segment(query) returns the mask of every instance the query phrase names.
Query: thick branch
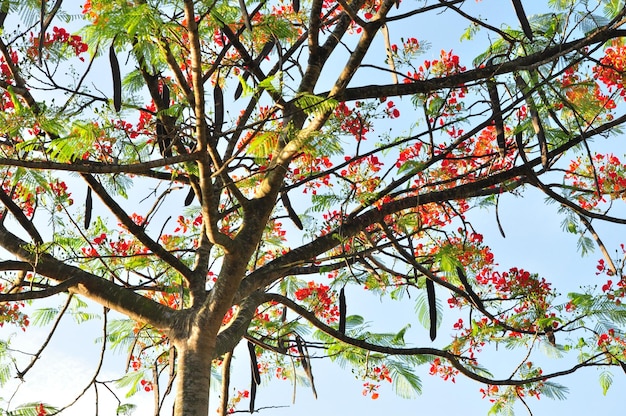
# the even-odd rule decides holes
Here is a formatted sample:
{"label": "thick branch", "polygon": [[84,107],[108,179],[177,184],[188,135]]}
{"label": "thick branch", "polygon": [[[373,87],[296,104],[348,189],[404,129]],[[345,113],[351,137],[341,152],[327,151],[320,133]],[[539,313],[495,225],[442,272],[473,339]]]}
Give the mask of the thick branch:
{"label": "thick branch", "polygon": [[470,360],[470,359],[458,356],[448,351],[434,348],[424,347],[402,348],[383,346],[370,343],[365,340],[352,338],[330,327],[322,322],[311,312],[285,297],[277,294],[267,293],[265,297],[265,302],[273,301],[283,304],[296,313],[303,317],[315,327],[330,336],[342,342],[368,351],[377,352],[390,355],[428,355],[435,356],[447,359],[460,373],[473,380],[483,383],[493,385],[503,385],[507,386],[516,385],[525,385],[539,382],[573,373],[581,368],[595,366],[606,366],[610,364],[601,364],[597,362],[598,358],[603,356],[603,354],[598,354],[566,370],[542,375],[525,379],[491,379],[475,373],[461,362]]}
{"label": "thick branch", "polygon": [[192,274],[191,270],[176,257],[165,249],[146,234],[145,229],[139,225],[135,223],[108,193],[100,183],[91,175],[84,174],[83,177],[90,187],[99,197],[124,226],[130,232],[143,244],[156,255],[175,269],[183,276],[187,277]]}
{"label": "thick branch", "polygon": [[[626,36],[626,31],[604,27],[584,38],[557,45],[529,55],[482,67],[440,78],[434,78],[423,80],[416,80],[410,83],[391,84],[385,85],[372,85],[350,88],[340,93],[332,95],[335,99],[342,101],[351,101],[376,98],[420,94],[425,94],[448,88],[454,88],[474,82],[484,80],[497,75],[512,73],[522,70],[532,70],[568,54],[597,43],[603,43],[611,39]],[[328,92],[320,95],[328,96],[332,92]]]}
{"label": "thick branch", "polygon": [[0,226],[0,246],[22,260],[29,263],[34,272],[60,283],[71,282],[68,288],[70,292],[85,296],[104,306],[122,313],[139,322],[145,322],[157,328],[168,329],[176,315],[176,311],[119,286],[111,282],[74,266],[63,263],[47,253],[38,253],[31,249],[30,245],[15,235],[9,232],[4,226]]}

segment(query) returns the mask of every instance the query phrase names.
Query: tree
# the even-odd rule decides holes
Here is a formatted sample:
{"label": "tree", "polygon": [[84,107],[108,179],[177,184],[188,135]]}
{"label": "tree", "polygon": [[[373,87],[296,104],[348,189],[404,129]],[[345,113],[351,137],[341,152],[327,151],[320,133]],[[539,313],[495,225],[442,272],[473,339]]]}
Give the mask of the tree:
{"label": "tree", "polygon": [[[157,415],[164,396],[175,392],[175,415],[207,415],[212,372],[223,372],[220,411],[226,413],[247,394],[253,412],[257,385],[263,376],[277,372],[287,379],[303,378],[315,389],[311,366],[311,348],[352,367],[374,399],[381,382],[391,382],[404,397],[420,392],[420,380],[413,368],[426,364],[432,374],[451,380],[459,374],[484,384],[483,394],[494,402],[494,411],[506,411],[515,400],[531,396],[563,397],[563,388],[553,380],[586,367],[626,367],[623,259],[613,257],[594,228],[599,222],[626,223],[614,210],[626,190],[625,166],[616,155],[593,150],[601,136],[615,149],[620,126],[626,121],[623,111],[626,8],[621,1],[550,1],[529,18],[518,0],[509,11],[516,24],[490,23],[479,18],[490,2],[363,0],[269,2],[114,0],[87,0],[80,11],[65,2],[3,0],[0,6],[2,174],[0,245],[4,250],[1,323],[28,327],[30,318],[45,325],[71,312],[78,321],[93,317],[84,307],[93,302],[129,318],[108,322],[106,342],[129,348],[129,372],[122,382],[154,392]],[[596,271],[606,278],[598,291],[586,272],[577,277],[586,287],[562,300],[549,280],[522,267],[500,270],[490,249],[468,217],[475,206],[497,207],[502,195],[519,195],[536,188],[563,211],[564,231],[579,235],[583,254],[596,245],[603,254]],[[408,29],[444,13],[465,19],[467,48],[481,48],[470,65],[450,50],[442,50],[437,60],[420,57],[428,48],[428,35],[418,40]],[[370,332],[364,318],[348,313],[355,286],[390,301],[415,303],[416,316],[404,317],[383,333]],[[251,390],[229,399],[229,366],[235,346],[247,342],[252,367]],[[481,350],[498,342],[524,354],[507,369],[512,376],[500,379],[481,366]],[[423,322],[432,341],[442,339],[439,328],[447,302],[454,335],[439,348],[422,336],[417,347],[404,342],[410,323]],[[531,353],[538,344],[579,360],[554,372],[543,372]],[[41,309],[29,318],[22,309],[26,301],[37,305],[43,298],[63,299],[64,307]],[[1,382],[9,378],[8,341],[3,341]],[[30,408],[43,415],[54,409],[35,402]],[[24,378],[41,353],[16,375]]]}

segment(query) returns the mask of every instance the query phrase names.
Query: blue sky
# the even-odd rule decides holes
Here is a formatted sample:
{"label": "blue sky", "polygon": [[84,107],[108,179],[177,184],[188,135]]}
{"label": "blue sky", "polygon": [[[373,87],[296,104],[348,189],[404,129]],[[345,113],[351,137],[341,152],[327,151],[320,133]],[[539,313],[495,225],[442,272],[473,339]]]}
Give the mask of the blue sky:
{"label": "blue sky", "polygon": [[[272,406],[289,406],[265,410],[260,414],[310,416],[356,414],[375,415],[388,413],[445,415],[454,413],[484,416],[491,405],[477,391],[483,386],[459,376],[454,384],[428,375],[428,365],[417,369],[423,383],[423,396],[410,400],[398,398],[389,386],[382,385],[380,398],[376,400],[361,396],[362,381],[355,380],[349,370],[342,370],[326,360],[313,360],[313,367],[319,399],[313,400],[310,389],[298,385],[295,405],[291,403],[293,388],[288,382],[273,381],[260,386],[257,395],[257,407]],[[540,193],[526,192],[523,197],[504,196],[500,203],[500,219],[507,237],[503,239],[497,228],[493,211],[475,209],[469,216],[494,252],[497,262],[504,268],[518,266],[551,279],[564,293],[577,289],[578,285],[602,283],[595,275],[595,265],[600,256],[598,251],[582,259],[576,249],[576,236],[562,233],[556,205],[545,205]],[[57,335],[15,396],[14,403],[41,400],[58,405],[74,397],[94,370],[100,346],[91,341],[99,336],[100,320],[76,326],[65,319]],[[570,391],[566,402],[528,399],[534,415],[570,413],[577,414],[611,412],[623,406],[622,392],[626,390],[626,375],[614,368],[614,385],[604,397],[598,381],[599,369],[587,369],[557,381],[568,386]],[[431,21],[422,19],[419,26],[389,29],[393,43],[399,43],[399,37],[415,37],[433,44],[431,50],[419,58],[432,59],[437,57],[440,49],[452,49],[461,56],[463,65],[471,67],[471,58],[484,49],[484,45],[477,49],[472,42],[458,42],[465,26],[449,13]],[[407,343],[414,346],[429,346],[430,342],[414,316],[412,303],[399,307],[380,304],[377,299],[365,295],[349,300],[349,314],[361,314],[377,329],[398,330],[411,321],[413,326],[407,337]],[[504,20],[516,26],[512,3],[499,0],[484,0],[479,3],[468,1],[466,6],[480,10],[480,14],[491,23],[498,25]],[[15,333],[14,348],[35,351],[47,332],[31,328],[25,335],[6,326],[0,330],[0,340]],[[240,354],[234,365],[233,389],[249,389],[248,354]],[[108,355],[101,380],[116,378],[123,372],[126,360],[125,354]],[[623,225],[597,226],[610,251],[616,250],[624,233]],[[141,393],[131,399],[141,406],[135,415],[152,413],[152,396],[148,393]],[[87,396],[86,400],[62,415],[93,414],[93,396]],[[489,367],[497,371],[498,363],[510,359],[504,351],[491,351],[488,360],[494,365]],[[620,156],[626,152],[622,143],[619,149],[614,148],[616,140],[610,140],[611,150]],[[110,401],[100,414],[114,414],[115,403]],[[13,390],[9,386],[0,396],[7,399]],[[107,393],[100,388],[102,404],[106,403]],[[444,340],[447,333],[444,324],[439,337]],[[524,408],[517,406],[518,414],[526,414]],[[537,8],[540,2],[525,1]],[[532,7],[527,5],[528,13],[532,15]],[[403,7],[410,1],[404,0]]]}

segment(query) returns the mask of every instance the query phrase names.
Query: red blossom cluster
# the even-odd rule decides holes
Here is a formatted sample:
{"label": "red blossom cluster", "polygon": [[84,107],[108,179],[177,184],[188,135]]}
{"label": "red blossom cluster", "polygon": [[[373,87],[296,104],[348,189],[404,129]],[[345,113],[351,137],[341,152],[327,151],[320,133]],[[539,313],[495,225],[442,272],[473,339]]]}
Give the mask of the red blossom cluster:
{"label": "red blossom cluster", "polygon": [[243,399],[245,399],[249,398],[249,392],[248,390],[244,390],[242,391],[238,390],[234,397],[231,398],[229,402],[227,412],[230,414],[235,413],[236,407]]}
{"label": "red blossom cluster", "polygon": [[[575,190],[579,190],[575,195],[577,202],[583,209],[590,210],[594,209],[601,203],[606,202],[605,194],[615,199],[619,199],[624,198],[624,190],[626,190],[626,165],[621,162],[620,158],[611,153],[609,154],[597,154],[593,156],[591,163],[579,157],[571,162],[565,178]],[[602,193],[598,196],[598,189]]]}
{"label": "red blossom cluster", "polygon": [[328,170],[333,167],[333,163],[328,156],[313,156],[307,153],[303,153],[293,161],[295,167],[292,168],[291,174],[294,181],[306,181],[303,193],[307,194],[310,190],[313,195],[317,194],[318,189],[332,186],[330,179],[330,175],[321,175],[315,179],[311,180],[307,180],[308,177],[316,175]]}
{"label": "red blossom cluster", "polygon": [[[28,316],[21,312],[20,309],[26,305],[22,302],[4,302],[0,304],[0,327],[3,327],[5,323],[14,324],[19,325],[24,332],[30,323]],[[0,294],[5,290],[4,286],[0,283]]]}
{"label": "red blossom cluster", "polygon": [[193,229],[201,226],[203,219],[201,214],[199,214],[193,218],[189,218],[179,215],[177,219],[177,226],[174,230],[174,232],[182,232],[183,234],[187,233],[190,228]]}
{"label": "red blossom cluster", "polygon": [[440,77],[447,76],[465,71],[466,67],[460,64],[460,60],[459,56],[454,54],[452,50],[449,51],[441,50],[439,59],[432,60],[425,60],[422,65],[419,66],[417,72],[414,73],[409,71],[403,81],[405,83],[410,83],[417,80],[421,80],[431,77],[429,76]]}
{"label": "red blossom cluster", "polygon": [[[4,56],[0,57],[0,71],[4,78],[8,80],[12,78],[12,73],[10,69],[9,64],[5,61]],[[11,50],[9,54],[10,55],[10,59],[12,64],[17,64],[19,59],[18,56],[17,52],[13,50]]]}
{"label": "red blossom cluster", "polygon": [[539,278],[537,274],[532,274],[527,271],[514,267],[505,272],[492,271],[488,269],[484,269],[476,275],[476,279],[479,284],[491,286],[498,295],[505,299],[513,297],[520,294],[531,296],[536,300],[541,300],[545,301],[545,298],[552,293],[551,284],[543,278]]}
{"label": "red blossom cluster", "polygon": [[488,385],[486,389],[482,388],[479,390],[482,395],[483,400],[484,398],[489,397],[489,401],[493,404],[496,400],[496,398],[491,397],[493,396],[497,396],[499,392],[499,387],[496,385]]}
{"label": "red blossom cluster", "polygon": [[455,377],[460,372],[452,366],[443,363],[441,357],[436,357],[432,362],[429,371],[429,375],[437,375],[444,380],[449,380],[455,383]]}
{"label": "red blossom cluster", "polygon": [[[574,66],[565,70],[561,82],[562,87],[569,102],[577,104],[584,102],[589,103],[588,107],[596,109],[595,117],[601,117],[598,113],[600,109],[611,110],[616,108],[616,104],[613,99],[603,93],[602,90],[598,84],[589,79],[582,79],[580,75],[576,72],[577,68]],[[607,120],[613,119],[609,112],[606,116]],[[603,77],[599,80],[609,82]],[[609,92],[613,85],[609,84]],[[563,108],[561,103],[557,108]],[[600,77],[597,73],[596,78]]]}
{"label": "red blossom cluster", "polygon": [[294,294],[297,300],[301,301],[306,300],[311,304],[313,311],[323,319],[330,323],[337,321],[339,316],[339,310],[338,306],[333,304],[335,295],[335,293],[331,291],[329,286],[311,281],[309,281],[306,287],[296,290]]}
{"label": "red blossom cluster", "polygon": [[365,382],[364,384],[363,382],[363,389],[362,393],[364,397],[365,396],[371,395],[371,399],[375,400],[379,398],[378,387],[379,389],[380,385],[369,382]]}
{"label": "red blossom cluster", "polygon": [[[66,46],[72,49],[73,52],[81,61],[85,60],[80,55],[88,50],[88,45],[82,41],[81,36],[69,34],[66,29],[55,26],[52,29],[52,33],[46,33],[44,37],[43,48],[50,48],[56,45]],[[40,37],[32,33],[30,34],[32,45],[28,50],[27,54],[32,57],[36,57],[39,52]]]}
{"label": "red blossom cluster", "polygon": [[395,105],[393,101],[387,101],[386,107],[384,111],[385,111],[388,116],[392,119],[397,118],[401,115],[400,114],[399,110],[395,107]]}
{"label": "red blossom cluster", "polygon": [[624,82],[626,79],[626,46],[615,44],[605,50],[605,54],[599,61],[599,65],[593,66],[594,78],[605,84],[611,93],[614,89],[623,97],[626,95],[624,88]]}
{"label": "red blossom cluster", "polygon": [[145,392],[149,392],[152,391],[154,387],[152,382],[148,380],[142,379],[140,382],[141,385]]}
{"label": "red blossom cluster", "polygon": [[357,101],[355,104],[356,108],[354,109],[350,109],[345,102],[339,103],[335,109],[334,114],[337,119],[341,120],[341,130],[354,136],[357,141],[364,140],[366,139],[365,135],[370,131],[371,127],[370,123],[365,118],[357,109],[361,103]]}
{"label": "red blossom cluster", "polygon": [[597,340],[597,345],[606,353],[610,355],[606,358],[612,360],[616,359],[622,361],[626,361],[626,339],[618,333],[616,333],[615,329],[611,328],[604,333],[598,335]]}
{"label": "red blossom cluster", "polygon": [[37,412],[37,416],[44,416],[48,415],[48,413],[43,404],[39,403],[35,408],[36,412]]}

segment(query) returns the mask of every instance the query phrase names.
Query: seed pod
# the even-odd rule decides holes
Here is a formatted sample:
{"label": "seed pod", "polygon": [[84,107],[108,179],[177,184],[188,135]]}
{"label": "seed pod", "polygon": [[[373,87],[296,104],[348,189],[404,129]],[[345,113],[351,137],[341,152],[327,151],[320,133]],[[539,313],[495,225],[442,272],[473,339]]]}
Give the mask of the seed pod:
{"label": "seed pod", "polygon": [[556,342],[554,332],[551,326],[546,326],[544,330],[544,331],[549,343],[553,346],[556,346]]}
{"label": "seed pod", "polygon": [[162,104],[165,109],[168,109],[170,106],[170,90],[166,83],[162,81],[162,89],[161,96]]}
{"label": "seed pod", "polygon": [[121,77],[119,64],[114,48],[114,44],[113,41],[109,49],[109,57],[112,75],[113,87],[113,102],[115,111],[119,112],[121,109],[122,96],[121,98],[122,88]]}
{"label": "seed pod", "polygon": [[219,84],[220,83],[216,83],[214,89],[213,98],[214,96],[214,123],[215,133],[217,134],[221,133],[224,120],[224,105],[223,92]]}
{"label": "seed pod", "polygon": [[436,299],[434,282],[427,278],[426,281],[426,286],[428,301],[429,308],[430,328],[430,337],[431,341],[435,341],[437,334],[437,318]]}
{"label": "seed pod", "polygon": [[250,18],[245,4],[245,0],[239,0],[239,3],[242,14],[242,17],[247,30],[252,31],[252,26]]}
{"label": "seed pod", "polygon": [[486,81],[486,84],[490,99],[493,112],[493,118],[495,126],[496,132],[496,137],[498,146],[501,156],[505,155],[506,146],[502,114],[499,97],[496,84],[495,85],[494,79],[491,78]]}
{"label": "seed pod", "polygon": [[531,27],[524,10],[522,5],[521,0],[512,0],[513,5],[517,16],[523,31],[527,38],[531,41],[533,40],[533,35]]}
{"label": "seed pod", "polygon": [[248,346],[251,362],[251,373],[254,381],[258,386],[260,383],[260,374],[259,372],[257,359],[254,345],[252,342],[248,341]]}
{"label": "seed pod", "polygon": [[251,381],[250,392],[249,396],[250,398],[249,407],[249,411],[251,414],[254,413],[255,408],[255,404],[257,385],[254,379],[254,378]]}
{"label": "seed pod", "polygon": [[92,215],[92,193],[91,195],[92,190],[88,186],[87,191],[85,203],[85,207],[84,228],[88,230],[89,227]]}
{"label": "seed pod", "polygon": [[299,352],[301,356],[301,364],[310,383],[314,397],[317,399],[317,394],[316,389],[314,384],[314,380],[311,368],[310,358],[304,341],[300,336],[296,334],[295,341],[296,339],[296,345]]}
{"label": "seed pod", "polygon": [[482,301],[474,291],[471,286],[465,274],[461,268],[457,266],[456,268],[459,279],[463,285],[465,290],[470,298],[472,302],[479,310],[484,311],[484,306]]}
{"label": "seed pod", "polygon": [[295,211],[292,206],[288,197],[287,192],[281,192],[281,198],[283,205],[285,208],[289,217],[294,223],[298,229],[303,230],[303,225],[300,219]]}
{"label": "seed pod", "polygon": [[341,288],[339,296],[339,331],[340,333],[345,334],[346,324],[346,305],[345,292],[344,288]]}
{"label": "seed pod", "polygon": [[193,188],[191,188],[188,193],[184,201],[184,206],[189,206],[193,201],[195,194]]}
{"label": "seed pod", "polygon": [[542,163],[543,167],[547,169],[549,167],[548,150],[544,129],[540,119],[536,103],[532,97],[530,89],[520,74],[515,74],[515,81],[518,88],[524,95],[528,106],[534,131],[537,138],[540,150]]}

